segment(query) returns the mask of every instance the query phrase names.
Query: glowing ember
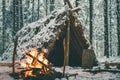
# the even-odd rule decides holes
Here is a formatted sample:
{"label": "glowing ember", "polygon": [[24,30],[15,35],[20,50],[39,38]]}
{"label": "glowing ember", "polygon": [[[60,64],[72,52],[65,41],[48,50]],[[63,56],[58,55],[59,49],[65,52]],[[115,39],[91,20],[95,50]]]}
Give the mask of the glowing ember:
{"label": "glowing ember", "polygon": [[[34,71],[30,70],[34,68],[38,68],[42,71],[37,71],[41,74],[47,73],[46,72],[50,69],[48,69],[42,65],[42,64],[38,62],[38,60],[42,62],[46,65],[48,65],[48,61],[45,57],[44,55],[45,51],[43,49],[39,54],[37,50],[38,49],[32,48],[28,54],[32,55],[30,56],[28,55],[26,55],[26,60],[25,61],[20,63],[23,68],[24,66],[26,71],[25,72],[25,77],[30,76],[35,76],[35,75],[31,73]],[[34,57],[30,57],[32,56],[33,56]]]}

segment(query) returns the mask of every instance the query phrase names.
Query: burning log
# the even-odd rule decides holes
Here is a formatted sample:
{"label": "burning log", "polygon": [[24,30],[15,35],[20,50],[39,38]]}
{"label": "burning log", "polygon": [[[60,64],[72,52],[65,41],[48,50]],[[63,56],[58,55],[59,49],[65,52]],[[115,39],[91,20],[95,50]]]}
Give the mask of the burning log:
{"label": "burning log", "polygon": [[[48,66],[38,59],[36,60],[45,67],[52,71],[52,72],[56,72],[56,71],[52,69]],[[33,59],[37,59],[35,57],[30,54],[26,52],[25,54],[33,58]]]}

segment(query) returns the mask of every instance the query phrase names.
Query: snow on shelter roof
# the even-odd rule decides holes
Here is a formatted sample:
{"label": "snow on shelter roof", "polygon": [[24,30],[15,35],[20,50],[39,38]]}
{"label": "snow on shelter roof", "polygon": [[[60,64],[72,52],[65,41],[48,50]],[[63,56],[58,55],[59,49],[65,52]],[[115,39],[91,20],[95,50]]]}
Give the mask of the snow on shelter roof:
{"label": "snow on shelter roof", "polygon": [[[32,48],[36,48],[36,49],[40,48],[44,48],[48,47],[46,48],[52,47],[51,44],[53,44],[55,41],[56,37],[58,37],[61,29],[64,28],[65,20],[66,22],[67,15],[65,7],[61,8],[63,9],[53,11],[50,15],[44,18],[34,22],[28,25],[23,27],[22,29],[17,32],[16,36],[18,36],[18,42],[17,51],[18,55],[20,52],[20,54],[24,51],[22,50],[26,50],[28,51]],[[79,43],[81,44],[79,45],[84,45],[85,43],[85,47],[87,43],[87,49],[88,47],[88,41],[83,37],[83,31],[81,31],[83,29],[79,28],[81,29],[78,28],[78,31],[76,27],[76,29],[78,32],[79,30],[82,32],[79,33],[73,33],[78,35],[79,38],[80,37],[82,36],[82,38],[80,38],[76,41]],[[8,48],[3,55],[3,60],[5,57],[6,59],[8,55],[9,57],[13,55],[9,55],[13,53],[13,48],[14,46],[12,42],[9,48],[8,46]],[[74,38],[71,40],[74,41]],[[80,36],[79,35],[81,33],[82,33]],[[70,43],[73,44],[75,43]],[[71,35],[73,36],[75,35]],[[81,41],[83,42],[80,42]]]}
{"label": "snow on shelter roof", "polygon": [[60,16],[61,14],[65,12],[65,10],[63,9],[59,11],[55,11],[50,15],[46,17],[48,18],[41,19],[28,25],[26,28],[26,26],[21,29],[17,34],[18,38],[19,36],[18,43],[19,46],[22,50],[22,48],[26,50],[28,50],[32,47],[38,48],[42,48],[44,47],[44,43],[48,43],[51,39],[51,42],[56,36],[58,32],[58,28],[60,29],[61,26],[58,26],[64,23],[63,18],[65,18],[65,16]]}

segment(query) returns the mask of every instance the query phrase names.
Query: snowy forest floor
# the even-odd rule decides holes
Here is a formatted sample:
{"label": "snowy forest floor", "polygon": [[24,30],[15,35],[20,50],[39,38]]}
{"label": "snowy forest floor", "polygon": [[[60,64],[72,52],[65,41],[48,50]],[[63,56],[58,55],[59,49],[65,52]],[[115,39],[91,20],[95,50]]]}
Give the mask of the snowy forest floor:
{"label": "snowy forest floor", "polygon": [[[111,68],[114,70],[118,70],[119,72],[115,72],[111,71],[113,72],[105,71],[100,71],[93,73],[94,72],[89,72],[85,71],[89,69],[83,69],[80,67],[74,67],[66,66],[66,71],[65,73],[69,75],[72,74],[77,74],[76,76],[72,76],[67,79],[70,80],[120,80],[120,73],[120,69],[116,69],[115,67]],[[12,73],[12,67],[4,66],[6,65],[2,66],[0,64],[0,80],[24,80],[22,79],[15,79],[9,75],[11,74],[9,73]],[[105,65],[106,61],[108,63],[112,63],[110,62],[115,63],[120,63],[120,57],[113,57],[109,58],[101,57],[103,58],[98,58],[99,64],[99,66],[92,67],[94,68],[91,70],[101,69],[105,69],[104,63]],[[54,70],[58,72],[62,72],[61,73],[63,72],[63,67],[53,67]],[[61,79],[59,78],[54,79],[57,80],[68,80],[65,78],[61,78]],[[9,61],[0,61],[0,63],[4,62],[9,63]]]}
{"label": "snowy forest floor", "polygon": [[[75,77],[75,76],[68,77],[70,78],[68,80],[120,80],[120,73],[116,73],[104,72],[99,72],[95,74],[88,72],[84,72],[83,69],[82,69],[79,67],[73,67],[75,68],[67,66],[66,69],[66,73],[69,74],[77,74],[75,73],[79,74]],[[12,73],[12,67],[2,66],[0,66],[0,80],[17,80],[15,79],[8,74]],[[56,71],[60,71],[61,73],[62,69],[63,68],[57,68],[59,67],[55,68]],[[59,78],[54,79],[57,80],[66,80],[68,79],[63,78],[59,79]],[[16,79],[19,80],[23,80],[21,79]]]}

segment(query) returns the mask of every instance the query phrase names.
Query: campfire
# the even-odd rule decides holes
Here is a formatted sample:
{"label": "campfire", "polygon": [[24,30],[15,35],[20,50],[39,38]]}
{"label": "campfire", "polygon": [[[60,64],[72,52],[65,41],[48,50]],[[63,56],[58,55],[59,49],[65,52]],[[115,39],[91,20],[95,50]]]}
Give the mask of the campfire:
{"label": "campfire", "polygon": [[[27,79],[30,78],[35,78],[45,80],[49,80],[47,79],[51,80],[55,79],[57,77],[62,77],[62,73],[58,72],[57,72],[51,68],[52,66],[52,65],[47,59],[45,56],[45,54],[47,51],[47,49],[43,49],[39,51],[35,48],[32,48],[31,50],[27,52],[25,51],[22,53],[25,55],[24,58],[21,59],[20,62],[15,62],[14,63],[15,59],[14,57],[13,66],[13,74],[14,78],[18,79],[19,78]],[[12,56],[16,56],[15,54]],[[18,64],[19,64],[18,66],[17,64]],[[16,68],[16,64],[17,66]]]}
{"label": "campfire", "polygon": [[[24,52],[25,55],[26,53],[26,57],[24,61],[20,62],[21,67],[23,67],[25,71],[24,72],[25,77],[32,76],[37,76],[33,73],[36,68],[37,70],[37,74],[45,74],[49,73],[49,69],[43,65],[49,66],[50,65],[48,61],[45,57],[44,55],[45,51],[45,50],[40,51],[42,52],[38,52],[38,50],[34,48],[33,48],[28,52]],[[41,61],[41,63],[39,62],[37,61]]]}

